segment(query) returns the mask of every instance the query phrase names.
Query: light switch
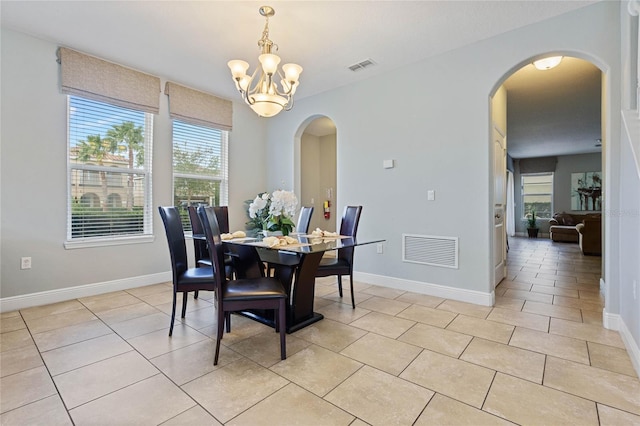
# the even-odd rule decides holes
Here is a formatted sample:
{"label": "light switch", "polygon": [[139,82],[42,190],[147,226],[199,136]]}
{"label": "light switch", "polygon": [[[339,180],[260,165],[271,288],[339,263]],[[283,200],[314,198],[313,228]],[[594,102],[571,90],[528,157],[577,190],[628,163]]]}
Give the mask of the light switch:
{"label": "light switch", "polygon": [[392,159],[388,160],[383,160],[383,168],[387,169],[392,168],[394,168],[394,160]]}
{"label": "light switch", "polygon": [[428,200],[431,201],[435,200],[435,191],[433,190],[428,190],[427,197]]}

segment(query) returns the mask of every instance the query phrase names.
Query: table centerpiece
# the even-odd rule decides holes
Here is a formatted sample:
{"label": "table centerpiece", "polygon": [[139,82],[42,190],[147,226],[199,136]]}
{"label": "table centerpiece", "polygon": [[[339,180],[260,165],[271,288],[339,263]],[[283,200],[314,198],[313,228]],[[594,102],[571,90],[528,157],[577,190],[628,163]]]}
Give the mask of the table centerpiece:
{"label": "table centerpiece", "polygon": [[260,227],[265,236],[281,235],[285,236],[292,232],[295,225],[292,219],[295,215],[298,203],[298,199],[292,191],[277,190],[270,193],[266,192],[258,194],[255,198],[249,205],[248,212],[251,220],[248,224],[253,224],[254,227]]}

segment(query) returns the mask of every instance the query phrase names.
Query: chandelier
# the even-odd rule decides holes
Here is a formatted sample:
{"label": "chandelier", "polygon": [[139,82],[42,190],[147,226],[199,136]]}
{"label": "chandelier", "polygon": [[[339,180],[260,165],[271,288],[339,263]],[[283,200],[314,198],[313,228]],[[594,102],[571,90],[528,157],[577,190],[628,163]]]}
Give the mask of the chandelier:
{"label": "chandelier", "polygon": [[[245,101],[260,117],[273,117],[283,110],[289,111],[293,106],[293,97],[299,83],[299,76],[302,71],[302,67],[292,63],[282,65],[283,75],[278,68],[281,58],[272,53],[272,49],[278,50],[278,46],[269,39],[269,17],[274,16],[275,10],[269,6],[262,6],[259,10],[260,14],[266,18],[266,22],[261,39],[257,41],[262,53],[258,57],[261,66],[257,67],[251,76],[246,74],[250,64],[241,60],[232,60],[228,62],[236,87],[243,97]],[[280,90],[275,81],[276,76],[280,78]]]}

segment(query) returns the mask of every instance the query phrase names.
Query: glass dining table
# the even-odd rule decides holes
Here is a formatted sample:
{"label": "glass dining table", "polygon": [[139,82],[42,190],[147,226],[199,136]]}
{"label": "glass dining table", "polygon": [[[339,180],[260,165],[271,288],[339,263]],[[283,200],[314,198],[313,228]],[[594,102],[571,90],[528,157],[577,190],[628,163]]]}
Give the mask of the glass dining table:
{"label": "glass dining table", "polygon": [[[224,241],[228,253],[234,260],[235,272],[238,278],[253,277],[261,273],[262,264],[256,266],[256,260],[266,263],[275,268],[274,276],[280,280],[289,295],[287,309],[287,333],[291,333],[323,319],[323,315],[314,311],[315,275],[319,264],[325,252],[340,249],[378,243],[385,240],[359,240],[355,238],[341,236],[321,237],[316,237],[312,235],[298,235],[292,234],[288,244],[272,246],[266,243],[275,241],[260,237],[233,239]],[[272,311],[249,311],[242,314],[270,326],[275,327],[275,322]]]}

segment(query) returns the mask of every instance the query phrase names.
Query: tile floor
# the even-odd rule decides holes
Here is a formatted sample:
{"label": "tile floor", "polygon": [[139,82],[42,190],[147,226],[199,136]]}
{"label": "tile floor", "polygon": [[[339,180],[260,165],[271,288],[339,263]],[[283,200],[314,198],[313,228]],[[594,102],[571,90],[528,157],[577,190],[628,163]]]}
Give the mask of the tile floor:
{"label": "tile floor", "polygon": [[270,329],[241,317],[233,316],[231,333],[224,336],[219,366],[212,366],[214,322],[211,294],[202,294],[198,301],[189,300],[187,318],[175,326],[173,338],[167,336],[172,293],[170,284],[160,284],[6,313],[1,315],[0,424],[151,425],[317,425],[540,424],[619,425],[640,424],[640,382],[618,333],[604,329],[601,324],[603,301],[598,288],[601,258],[581,256],[576,244],[560,244],[544,240],[510,239],[508,278],[496,288],[496,306],[491,308],[386,288],[356,283],[358,308],[352,310],[348,298],[340,301],[332,278],[318,279],[316,308],[326,319],[287,337],[288,359],[280,361],[277,335]]}

